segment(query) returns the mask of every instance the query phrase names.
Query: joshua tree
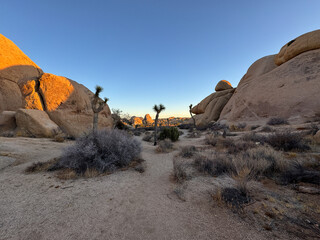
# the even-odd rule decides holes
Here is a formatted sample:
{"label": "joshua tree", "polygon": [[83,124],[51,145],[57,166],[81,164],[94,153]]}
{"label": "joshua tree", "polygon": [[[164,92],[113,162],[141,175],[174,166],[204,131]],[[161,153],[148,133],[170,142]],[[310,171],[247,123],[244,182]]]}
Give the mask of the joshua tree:
{"label": "joshua tree", "polygon": [[196,122],[194,116],[193,117],[192,113],[191,109],[192,111],[192,106],[194,105],[190,104],[189,107],[189,112],[191,116],[191,117],[193,120],[194,124],[194,128],[196,128]]}
{"label": "joshua tree", "polygon": [[165,109],[164,105],[160,104],[158,107],[158,105],[154,105],[154,107],[153,108],[156,113],[155,124],[154,139],[154,146],[157,145],[157,128],[158,118],[161,111],[165,110]]}
{"label": "joshua tree", "polygon": [[109,99],[108,98],[104,98],[104,101],[100,99],[99,95],[103,90],[104,89],[100,86],[96,86],[96,91],[92,99],[92,109],[94,114],[93,119],[93,132],[96,132],[98,125],[98,113],[102,111],[106,104]]}

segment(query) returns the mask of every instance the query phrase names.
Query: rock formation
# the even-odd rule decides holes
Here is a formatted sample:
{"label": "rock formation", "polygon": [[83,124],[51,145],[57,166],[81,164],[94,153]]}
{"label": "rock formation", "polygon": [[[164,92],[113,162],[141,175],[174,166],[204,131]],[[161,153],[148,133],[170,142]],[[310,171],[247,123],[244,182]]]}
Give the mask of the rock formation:
{"label": "rock formation", "polygon": [[152,125],[154,122],[155,121],[151,118],[150,114],[146,114],[143,121],[144,121],[144,124],[150,126],[148,125]]}
{"label": "rock formation", "polygon": [[208,96],[199,103],[199,104],[192,108],[191,112],[198,115],[195,116],[196,122],[197,126],[204,126],[213,121],[219,120],[220,114],[223,108],[227,103],[233,94],[235,90],[228,81],[224,80],[222,80],[216,85],[215,90],[217,91]]}
{"label": "rock formation", "polygon": [[294,42],[290,42],[283,47],[278,54],[265,57],[260,59],[253,64],[241,80],[235,92],[221,113],[219,120],[227,120],[228,122],[245,121],[264,121],[269,118],[274,116],[287,118],[295,122],[302,122],[306,119],[311,119],[315,116],[320,113],[320,103],[319,99],[320,85],[320,29],[303,35],[297,38]]}
{"label": "rock formation", "polygon": [[[67,78],[47,73],[45,73],[10,40],[0,34],[0,119],[8,119],[8,111],[12,111],[16,112],[16,118],[21,116],[22,111],[17,109],[34,109],[46,112],[31,115],[31,119],[40,117],[45,121],[52,121],[59,126],[59,129],[72,136],[77,137],[92,129],[93,113],[91,107],[91,100],[93,93],[82,85]],[[103,128],[112,126],[111,112],[107,104],[104,109],[99,115],[99,127]],[[18,129],[24,129],[20,133],[26,136],[31,132],[31,125],[27,125],[26,121],[19,121]],[[13,128],[12,121],[10,121],[11,127],[8,127],[9,122],[8,121],[0,121],[0,132]],[[41,136],[39,133],[34,134],[29,135]],[[42,136],[50,136],[47,133]],[[48,115],[48,118],[43,117]]]}
{"label": "rock formation", "polygon": [[138,117],[135,116],[131,117],[131,122],[133,127],[140,126],[144,125],[143,124],[143,118],[142,117]]}

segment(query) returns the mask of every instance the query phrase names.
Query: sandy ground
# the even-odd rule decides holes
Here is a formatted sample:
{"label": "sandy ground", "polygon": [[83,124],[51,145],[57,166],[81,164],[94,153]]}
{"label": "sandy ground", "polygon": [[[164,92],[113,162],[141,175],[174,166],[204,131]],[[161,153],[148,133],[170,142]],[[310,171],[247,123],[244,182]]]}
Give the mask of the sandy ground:
{"label": "sandy ground", "polygon": [[[266,239],[266,235],[259,232],[236,217],[230,211],[214,207],[214,201],[204,204],[191,201],[181,201],[173,192],[177,185],[172,181],[171,176],[173,166],[172,161],[178,150],[167,154],[156,154],[151,143],[142,142],[143,147],[142,158],[146,160],[146,171],[142,174],[132,170],[118,172],[111,175],[87,179],[82,179],[63,181],[55,178],[53,173],[25,174],[23,170],[33,162],[49,160],[60,155],[62,148],[71,143],[55,143],[48,139],[16,138],[0,138],[0,239],[109,239],[255,239]],[[177,148],[182,145],[194,144],[202,139],[182,139],[176,144]]]}

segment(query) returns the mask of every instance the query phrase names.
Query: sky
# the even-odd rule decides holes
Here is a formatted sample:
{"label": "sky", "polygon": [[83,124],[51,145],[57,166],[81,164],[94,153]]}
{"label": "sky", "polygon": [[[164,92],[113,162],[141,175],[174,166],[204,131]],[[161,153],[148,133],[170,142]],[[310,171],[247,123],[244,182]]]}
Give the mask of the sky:
{"label": "sky", "polygon": [[252,63],[264,56],[278,53],[281,47],[291,40],[307,32],[320,29],[320,0],[270,0],[266,1],[248,0],[122,0],[9,0],[0,0],[0,33],[10,39],[45,72],[67,77],[81,83],[93,91],[97,84],[105,88],[101,95],[110,99],[108,103],[110,108],[118,109],[133,116],[155,115],[152,109],[153,105],[163,103],[167,108],[159,117],[180,116],[189,116],[189,104],[195,105],[214,91],[215,85],[222,79],[228,80],[235,88]]}

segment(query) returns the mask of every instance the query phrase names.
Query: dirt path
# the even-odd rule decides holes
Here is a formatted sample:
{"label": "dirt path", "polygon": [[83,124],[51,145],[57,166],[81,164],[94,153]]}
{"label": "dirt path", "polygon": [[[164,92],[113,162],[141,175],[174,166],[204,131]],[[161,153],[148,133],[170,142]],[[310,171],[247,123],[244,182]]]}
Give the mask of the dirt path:
{"label": "dirt path", "polygon": [[[64,181],[54,178],[52,174],[45,173],[37,174],[26,174],[22,171],[32,162],[41,160],[45,161],[59,155],[64,144],[52,142],[46,139],[30,139],[22,138],[14,139],[0,138],[0,161],[5,157],[18,158],[19,165],[6,167],[0,171],[0,239],[142,239],[265,239],[263,235],[241,221],[228,212],[218,208],[212,208],[211,203],[205,204],[196,204],[179,200],[172,191],[177,185],[169,179],[172,172],[172,160],[177,151],[167,154],[155,154],[152,144],[144,142],[142,156],[146,161],[146,172],[141,174],[133,170],[125,171],[102,177]],[[183,138],[178,145],[183,144]]]}

